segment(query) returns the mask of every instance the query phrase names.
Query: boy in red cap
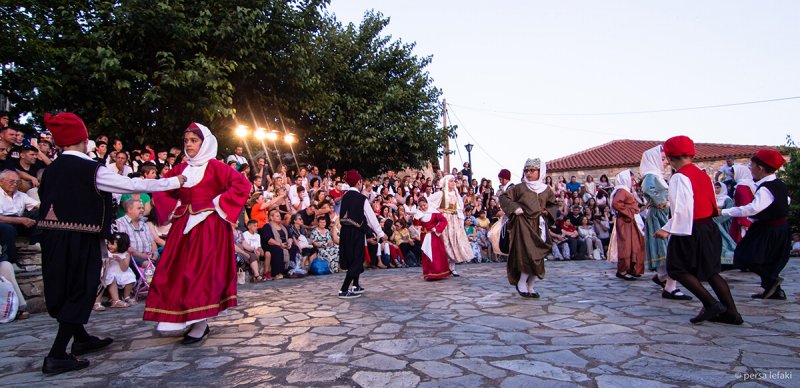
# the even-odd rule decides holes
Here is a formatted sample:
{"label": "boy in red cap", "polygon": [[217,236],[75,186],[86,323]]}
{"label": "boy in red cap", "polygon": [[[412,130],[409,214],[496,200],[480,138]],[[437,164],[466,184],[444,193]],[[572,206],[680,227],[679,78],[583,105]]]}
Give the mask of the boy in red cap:
{"label": "boy in red cap", "polygon": [[772,149],[765,149],[757,152],[751,159],[750,169],[757,186],[754,200],[746,205],[723,210],[721,214],[734,217],[749,217],[753,222],[746,234],[736,248],[734,254],[734,265],[739,268],[748,269],[761,277],[761,285],[763,292],[752,295],[752,298],[786,300],[786,295],[780,286],[784,279],[778,276],[788,262],[791,247],[790,234],[787,218],[789,208],[787,187],[774,173],[786,162],[780,153]]}
{"label": "boy in red cap", "polygon": [[[703,303],[703,310],[689,322],[697,324],[707,320],[739,325],[743,322],[741,316],[737,311],[728,284],[720,274],[722,242],[720,232],[712,218],[720,214],[716,204],[716,197],[710,177],[692,162],[695,152],[694,142],[686,136],[677,136],[667,140],[663,145],[663,149],[674,171],[669,183],[669,204],[671,211],[671,219],[655,234],[656,238],[665,239],[670,236],[667,249],[667,271],[669,276],[679,282]],[[705,281],[709,283],[720,301],[715,299],[700,282]]]}
{"label": "boy in red cap", "polygon": [[[184,176],[156,180],[132,179],[118,175],[88,156],[88,132],[82,120],[73,113],[65,112],[52,116],[46,113],[44,121],[57,146],[63,150],[63,154],[48,166],[43,175],[39,192],[41,203],[38,227],[41,231],[42,267],[45,299],[48,313],[60,323],[52,347],[43,364],[42,373],[55,374],[89,367],[89,361],[75,357],[102,349],[114,341],[109,338],[102,339],[88,334],[84,327],[92,311],[101,275],[103,238],[110,236],[113,217],[111,193],[134,193],[164,191],[178,188],[186,181]],[[74,338],[70,355],[66,351],[67,344]]]}
{"label": "boy in red cap", "polygon": [[347,273],[337,297],[344,299],[348,299],[360,297],[364,290],[359,283],[359,278],[364,269],[364,260],[367,234],[374,233],[379,240],[385,235],[366,197],[360,192],[363,188],[362,177],[356,170],[350,170],[345,173],[344,180],[350,187],[342,197],[339,214],[341,226],[340,234],[339,265],[341,269],[346,269]]}

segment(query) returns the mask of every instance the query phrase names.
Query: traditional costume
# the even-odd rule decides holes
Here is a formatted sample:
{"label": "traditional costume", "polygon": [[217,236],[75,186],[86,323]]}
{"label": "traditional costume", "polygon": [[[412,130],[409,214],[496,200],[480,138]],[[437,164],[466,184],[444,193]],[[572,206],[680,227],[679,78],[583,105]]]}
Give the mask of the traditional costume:
{"label": "traditional costume", "polygon": [[[677,280],[703,303],[703,310],[689,322],[698,323],[707,320],[713,320],[734,324],[742,324],[742,318],[738,313],[727,283],[720,275],[720,254],[722,245],[719,231],[711,218],[719,214],[715,195],[711,180],[707,174],[701,170],[690,160],[671,176],[669,187],[669,200],[672,217],[662,229],[670,234],[667,253],[667,268],[669,276]],[[666,155],[680,161],[695,156],[695,148],[692,140],[684,136],[677,136],[667,140],[663,147]],[[720,301],[718,301],[702,286],[701,281],[708,281]]]}
{"label": "traditional costume", "polygon": [[[145,320],[158,322],[157,331],[178,331],[196,323],[205,328],[200,340],[209,332],[205,321],[226,309],[237,305],[236,276],[236,264],[234,256],[234,238],[231,225],[235,225],[248,197],[250,184],[244,176],[215,158],[217,154],[217,139],[206,126],[194,122],[185,130],[199,136],[202,141],[198,154],[166,172],[165,178],[181,174],[188,177],[184,187],[177,190],[153,194],[158,224],[164,224],[171,219],[172,225],[148,294],[144,315]],[[198,337],[188,335],[184,339],[185,344],[199,341]]]}
{"label": "traditional costume", "polygon": [[[104,238],[110,236],[114,216],[111,193],[136,193],[169,190],[180,187],[179,178],[156,180],[131,179],[112,173],[107,167],[88,157],[85,153],[68,149],[45,169],[39,191],[41,206],[38,228],[42,233],[41,237],[44,292],[48,313],[59,322],[59,328],[52,348],[43,365],[43,373],[57,373],[84,368],[90,362],[73,357],[106,347],[113,340],[89,336],[83,326],[88,322],[98,289],[105,247]],[[78,145],[88,140],[88,132],[82,120],[74,114],[66,112],[53,116],[46,114],[44,119],[47,129],[52,132],[56,145],[61,148]],[[72,354],[66,354],[66,346],[73,337]]]}
{"label": "traditional costume", "polygon": [[424,280],[436,280],[446,278],[450,276],[450,272],[445,248],[442,236],[447,226],[447,221],[444,216],[435,209],[428,207],[428,211],[424,212],[417,210],[414,216],[413,225],[420,227],[420,236],[422,257],[421,262]]}
{"label": "traditional costume", "polygon": [[667,240],[655,238],[654,234],[666,224],[669,218],[668,197],[669,193],[668,185],[663,176],[664,164],[662,153],[662,146],[658,145],[644,152],[640,164],[640,172],[643,176],[642,191],[648,210],[644,220],[646,233],[645,239],[646,243],[646,254],[649,270],[658,272],[653,280],[662,287],[662,298],[669,299],[688,300],[692,298],[684,294],[677,288],[677,282],[668,276],[666,266]]}
{"label": "traditional costume", "polygon": [[617,249],[617,277],[626,280],[633,280],[644,273],[645,249],[645,243],[639,213],[639,203],[632,193],[632,179],[630,170],[621,171],[616,177],[615,187],[611,194],[612,208],[616,213],[615,229]]}
{"label": "traditional costume", "polygon": [[[738,164],[733,165],[734,177],[736,183],[734,191],[734,206],[739,207],[750,204],[754,200],[756,188],[755,182],[753,180],[752,174],[748,167]],[[738,244],[745,235],[752,222],[746,217],[732,217],[731,224],[729,232],[734,241]]]}
{"label": "traditional costume", "polygon": [[539,180],[529,181],[524,177],[522,184],[515,185],[502,193],[499,197],[500,206],[509,218],[508,224],[509,240],[509,255],[507,263],[507,275],[509,283],[517,288],[518,293],[524,297],[538,298],[539,294],[533,288],[534,276],[543,279],[545,275],[544,259],[552,250],[552,240],[548,232],[547,218],[553,223],[558,207],[553,190],[544,183],[546,172],[545,162],[537,158],[526,160],[525,169],[539,169]]}
{"label": "traditional costume", "polygon": [[[717,225],[720,231],[722,242],[721,262],[723,271],[724,270],[733,268],[733,262],[734,252],[737,244],[732,238],[729,233],[731,224],[731,216],[721,215],[714,217],[714,221]],[[734,207],[733,201],[728,195],[726,186],[718,183],[719,187],[716,190],[716,196],[717,206],[720,211]]]}
{"label": "traditional costume", "polygon": [[[747,205],[724,210],[722,214],[734,217],[750,217],[753,222],[746,234],[736,248],[734,256],[734,263],[736,267],[750,270],[760,276],[764,292],[752,295],[753,298],[786,299],[785,293],[780,287],[783,280],[779,275],[788,262],[791,247],[790,234],[787,218],[789,207],[787,187],[773,172],[758,181],[754,200]],[[774,170],[779,169],[785,161],[779,152],[767,149],[759,151],[752,159],[753,163],[769,167]]]}
{"label": "traditional costume", "polygon": [[463,226],[465,217],[463,211],[464,207],[463,200],[455,188],[451,190],[448,184],[456,178],[452,175],[448,175],[443,178],[442,190],[432,194],[428,199],[429,206],[436,208],[445,218],[448,224],[443,235],[443,240],[448,257],[450,271],[455,276],[459,276],[455,268],[456,263],[461,263],[469,261],[473,258],[473,252],[469,241]]}
{"label": "traditional costume", "polygon": [[[364,269],[364,260],[367,247],[366,235],[374,233],[378,239],[385,236],[366,196],[360,193],[360,187],[356,187],[362,180],[361,175],[355,170],[346,171],[344,180],[350,187],[342,197],[339,216],[341,226],[339,242],[339,267],[347,272],[338,296],[345,299],[359,297],[364,291],[359,282],[359,278]],[[349,288],[352,282],[353,289]]]}

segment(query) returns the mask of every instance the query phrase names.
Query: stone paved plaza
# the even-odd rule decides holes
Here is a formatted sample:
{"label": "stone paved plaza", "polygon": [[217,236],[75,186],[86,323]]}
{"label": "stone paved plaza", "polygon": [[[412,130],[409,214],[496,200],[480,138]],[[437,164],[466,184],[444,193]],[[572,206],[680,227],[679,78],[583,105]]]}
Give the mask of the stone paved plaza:
{"label": "stone paved plaza", "polygon": [[212,321],[210,338],[197,345],[181,346],[177,338],[154,335],[154,324],[142,321],[143,302],[132,308],[94,313],[88,326],[90,333],[112,336],[117,341],[106,351],[87,355],[92,364],[88,369],[46,378],[38,371],[54,336],[55,321],[41,313],[28,320],[0,325],[0,386],[218,386],[255,385],[259,386],[466,387],[610,386],[631,387],[692,386],[800,386],[800,285],[800,260],[793,259],[785,271],[787,301],[750,300],[749,294],[759,291],[755,275],[736,271],[725,273],[746,323],[740,327],[709,323],[693,327],[687,320],[699,311],[699,302],[665,301],[647,275],[635,283],[615,279],[613,266],[605,262],[547,262],[548,278],[538,284],[542,300],[521,299],[506,281],[504,263],[459,266],[463,277],[424,283],[419,268],[365,272],[362,284],[368,291],[361,299],[343,301],[333,296],[344,274],[302,279],[290,279],[240,287],[240,306]]}

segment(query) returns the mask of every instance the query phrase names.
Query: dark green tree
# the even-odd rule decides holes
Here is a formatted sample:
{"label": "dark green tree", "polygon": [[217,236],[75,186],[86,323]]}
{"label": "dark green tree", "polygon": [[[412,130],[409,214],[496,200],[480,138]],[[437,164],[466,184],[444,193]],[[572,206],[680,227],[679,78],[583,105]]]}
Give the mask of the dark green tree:
{"label": "dark green tree", "polygon": [[298,135],[299,160],[332,167],[359,167],[369,175],[391,168],[421,165],[435,157],[445,135],[437,124],[439,93],[425,69],[431,57],[419,58],[412,53],[413,46],[380,34],[390,20],[369,12],[360,26],[343,26],[324,10],[328,0],[221,0],[213,2],[187,2],[183,0],[56,2],[40,1],[16,1],[13,6],[0,6],[0,53],[0,92],[13,100],[15,112],[30,113],[38,124],[43,113],[71,109],[83,117],[93,135],[104,133],[138,144],[177,145],[182,131],[191,120],[210,124],[225,145],[236,143],[228,129],[238,123],[290,131]]}
{"label": "dark green tree", "polygon": [[791,200],[788,220],[793,232],[800,230],[800,149],[798,149],[791,136],[787,136],[787,143],[782,151],[789,154],[790,160],[784,164],[783,169],[778,172],[779,177],[787,186]]}

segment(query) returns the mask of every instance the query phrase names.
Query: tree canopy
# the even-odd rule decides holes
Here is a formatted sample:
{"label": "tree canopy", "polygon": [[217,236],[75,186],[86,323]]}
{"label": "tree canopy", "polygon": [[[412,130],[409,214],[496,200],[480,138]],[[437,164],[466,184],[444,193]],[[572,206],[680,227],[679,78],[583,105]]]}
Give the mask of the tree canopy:
{"label": "tree canopy", "polygon": [[183,130],[191,120],[209,124],[225,146],[236,144],[231,130],[236,124],[293,132],[299,140],[295,150],[302,161],[339,169],[357,167],[369,175],[393,168],[418,167],[437,157],[446,133],[437,124],[441,109],[438,99],[441,94],[425,69],[432,57],[417,57],[413,46],[382,33],[390,20],[379,13],[367,12],[359,25],[344,25],[326,10],[327,0],[220,0],[212,2],[190,2],[181,0],[53,2],[39,0],[0,8],[1,52],[0,92],[14,102],[13,113],[31,113],[38,123],[45,112],[74,111],[85,120],[91,135],[105,134],[138,144],[177,145]]}

